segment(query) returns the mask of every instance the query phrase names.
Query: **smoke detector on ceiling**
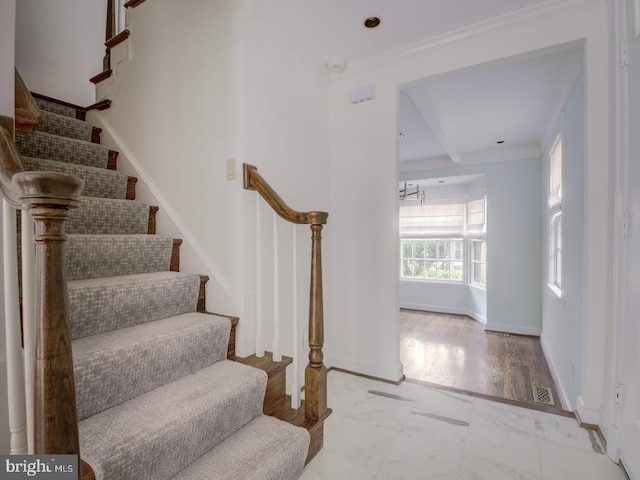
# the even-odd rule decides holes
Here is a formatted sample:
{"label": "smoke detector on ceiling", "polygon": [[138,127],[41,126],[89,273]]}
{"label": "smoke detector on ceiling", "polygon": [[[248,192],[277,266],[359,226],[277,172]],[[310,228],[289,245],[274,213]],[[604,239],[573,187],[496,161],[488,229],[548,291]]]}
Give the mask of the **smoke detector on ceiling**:
{"label": "smoke detector on ceiling", "polygon": [[333,73],[342,73],[346,69],[347,65],[344,59],[340,57],[331,57],[326,64],[328,70]]}

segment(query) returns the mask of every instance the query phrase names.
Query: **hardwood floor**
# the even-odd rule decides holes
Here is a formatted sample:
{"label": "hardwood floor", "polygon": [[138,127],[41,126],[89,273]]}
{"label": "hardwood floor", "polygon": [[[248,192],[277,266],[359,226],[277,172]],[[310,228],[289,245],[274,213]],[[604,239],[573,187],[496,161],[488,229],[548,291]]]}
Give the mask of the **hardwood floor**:
{"label": "hardwood floor", "polygon": [[[484,325],[466,316],[400,309],[400,323],[401,359],[407,379],[464,391],[471,393],[554,413],[563,413],[557,392],[537,337],[513,335],[484,331]],[[556,405],[552,406],[534,402],[533,385],[550,388]]]}

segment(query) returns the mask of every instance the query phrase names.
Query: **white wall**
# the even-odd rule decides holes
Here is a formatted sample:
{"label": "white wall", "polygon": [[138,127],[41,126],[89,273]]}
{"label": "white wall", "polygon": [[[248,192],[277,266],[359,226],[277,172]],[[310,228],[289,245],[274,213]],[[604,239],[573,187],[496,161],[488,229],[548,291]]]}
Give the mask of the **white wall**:
{"label": "white wall", "polygon": [[486,291],[464,284],[431,282],[423,281],[399,280],[399,304],[401,308],[425,311],[466,315],[486,325],[487,318],[486,297]]}
{"label": "white wall", "polygon": [[[563,270],[563,297],[559,298],[546,284],[548,273],[546,267],[543,282],[543,333],[541,339],[549,365],[554,373],[557,385],[572,410],[577,407],[577,397],[580,391],[582,366],[581,351],[583,324],[583,280],[585,211],[583,207],[585,194],[584,189],[585,140],[584,131],[584,80],[581,76],[575,86],[564,110],[561,129],[563,152],[563,227],[564,231]],[[544,184],[543,196],[548,190],[549,162],[547,149],[544,162]],[[544,231],[545,251],[548,251],[549,230],[545,212]]]}
{"label": "white wall", "polygon": [[[300,210],[326,210],[328,206],[326,168],[328,153],[328,76],[323,66],[311,61],[309,56],[261,5],[231,1],[199,2],[197,8],[187,8],[182,4],[168,0],[154,0],[134,9],[130,17],[134,57],[110,109],[95,116],[106,128],[109,139],[121,153],[123,168],[145,181],[138,184],[141,199],[160,204],[159,233],[184,238],[185,242],[181,248],[181,269],[209,275],[211,279],[207,285],[208,310],[240,316],[238,354],[253,354],[255,325],[255,222],[256,194],[242,189],[242,162],[254,164],[291,207]],[[299,315],[304,321],[308,314],[308,278],[310,242],[308,229],[299,233],[301,297]],[[237,180],[226,181],[226,161],[236,158]],[[285,283],[282,295],[290,297],[291,283]],[[282,278],[290,276],[290,269],[282,270]],[[262,258],[271,259],[272,252],[266,251]]]}
{"label": "white wall", "polygon": [[87,106],[95,103],[95,88],[89,79],[102,71],[102,59],[105,52],[106,0],[98,0],[21,0],[17,3],[16,26],[16,66],[30,90],[35,92],[82,106]]}
{"label": "white wall", "polygon": [[[0,72],[0,115],[14,118],[15,109],[14,92],[14,68],[15,58],[14,54],[15,40],[15,22],[16,0],[6,0],[0,3],[0,64],[2,68]],[[10,443],[8,417],[8,405],[6,362],[4,303],[4,292],[3,275],[0,275],[0,454],[8,454],[10,450]],[[0,207],[0,225],[2,225],[3,213]],[[0,235],[0,253],[3,247],[2,239]],[[3,262],[0,255],[0,264],[4,270]]]}
{"label": "white wall", "polygon": [[[334,365],[396,380],[401,376],[398,347],[397,237],[396,233],[397,215],[396,127],[397,89],[404,84],[473,65],[572,41],[585,41],[585,98],[588,115],[586,122],[585,204],[588,220],[585,226],[585,317],[581,349],[582,365],[581,396],[584,410],[597,415],[603,400],[607,332],[610,328],[610,256],[611,246],[610,229],[612,218],[610,80],[608,1],[583,3],[580,7],[548,11],[538,17],[526,16],[513,23],[503,22],[491,31],[479,29],[415,48],[405,53],[379,57],[358,65],[350,65],[343,74],[333,77],[331,88],[331,115],[330,206],[332,224],[330,269],[327,280],[329,291],[327,337],[334,339],[329,355]],[[350,88],[375,83],[377,99],[366,103],[351,106],[348,101]],[[509,311],[506,302],[492,303],[489,292],[488,320],[495,314],[504,323]],[[493,279],[512,274],[510,262],[521,259],[504,258],[503,262],[487,273]],[[530,301],[525,296],[516,295],[510,300],[513,313]],[[489,243],[496,251],[489,251],[490,257],[500,253],[501,243],[490,236]],[[509,197],[499,198],[489,194],[490,201],[499,205]],[[545,4],[543,9],[553,9],[555,5]],[[504,205],[504,215],[512,215]],[[533,290],[540,292],[540,282]]]}
{"label": "white wall", "polygon": [[[412,171],[400,173],[401,180],[412,180],[470,174],[487,174],[487,271],[486,304],[484,311],[476,312],[480,318],[485,317],[486,329],[539,336],[541,329],[541,272],[542,254],[541,193],[541,160],[532,159],[424,170],[419,170],[414,162]],[[465,286],[466,290],[447,288],[433,288],[431,284],[425,284],[421,291],[427,301],[451,305],[474,312],[474,303],[482,293]],[[456,303],[451,291],[461,295]],[[403,281],[400,288],[402,292],[405,287]]]}
{"label": "white wall", "polygon": [[[254,165],[290,207],[299,211],[328,210],[329,109],[328,104],[329,76],[323,63],[315,61],[297,42],[286,25],[281,24],[260,2],[252,2],[250,8],[240,9],[242,40],[241,61],[238,74],[240,93],[236,154],[240,161]],[[298,319],[300,338],[306,337],[309,309],[309,278],[311,243],[309,226],[300,226],[297,230],[297,269],[298,303],[296,313],[292,312],[293,280],[290,273],[292,235],[290,225],[280,222],[278,229],[279,241],[282,245],[278,253],[280,261],[280,291],[282,332],[289,332],[293,314]],[[236,279],[237,291],[243,291],[239,351],[246,354],[253,353],[253,330],[256,306],[255,244],[256,193],[240,190],[242,210],[236,209],[237,216],[244,219],[244,223],[235,223],[235,238],[243,238],[243,243],[233,242],[235,248],[234,257],[243,259],[243,277]],[[273,267],[269,265],[274,255],[271,238],[273,212],[265,207],[261,220],[262,258],[268,262],[263,269],[264,302],[260,308],[268,325],[273,322]],[[334,231],[331,211],[324,231],[324,267],[331,255],[326,250],[326,240]],[[307,349],[302,360],[306,366]],[[285,352],[290,352],[290,345],[285,345]],[[291,340],[289,335],[284,335],[288,344]]]}

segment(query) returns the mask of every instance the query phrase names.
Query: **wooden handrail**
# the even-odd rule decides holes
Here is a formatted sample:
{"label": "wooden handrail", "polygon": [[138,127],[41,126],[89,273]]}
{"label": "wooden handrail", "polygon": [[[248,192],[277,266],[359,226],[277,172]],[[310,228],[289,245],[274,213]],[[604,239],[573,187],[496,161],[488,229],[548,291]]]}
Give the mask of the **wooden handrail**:
{"label": "wooden handrail", "polygon": [[243,164],[243,188],[257,191],[279,216],[292,223],[310,225],[312,236],[312,244],[310,286],[308,337],[310,350],[309,355],[309,363],[305,370],[305,415],[307,419],[316,421],[324,418],[328,415],[327,400],[327,369],[323,362],[324,330],[321,246],[321,234],[323,225],[327,223],[328,213],[320,211],[301,212],[291,209],[257,171],[257,167],[247,164]]}
{"label": "wooden handrail", "polygon": [[61,173],[25,171],[24,163],[16,147],[11,133],[5,127],[0,127],[0,189],[9,202],[18,208],[29,210],[35,221],[35,255],[36,263],[35,294],[36,354],[34,400],[34,448],[36,454],[79,454],[79,441],[68,305],[64,267],[64,224],[70,209],[78,206],[84,182],[78,178]]}
{"label": "wooden handrail", "polygon": [[244,188],[257,191],[267,203],[271,206],[274,211],[284,219],[290,222],[298,224],[326,224],[328,216],[327,212],[316,211],[304,212],[300,212],[290,208],[258,172],[256,167],[245,163],[243,167]]}
{"label": "wooden handrail", "polygon": [[33,132],[42,119],[42,115],[35,101],[28,90],[24,81],[16,69],[15,74],[15,128],[18,133],[33,133]]}

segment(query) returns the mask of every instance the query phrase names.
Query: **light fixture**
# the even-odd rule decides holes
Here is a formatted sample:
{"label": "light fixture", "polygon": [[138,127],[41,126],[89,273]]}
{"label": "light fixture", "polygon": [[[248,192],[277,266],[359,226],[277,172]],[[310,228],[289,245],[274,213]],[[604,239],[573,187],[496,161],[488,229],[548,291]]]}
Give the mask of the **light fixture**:
{"label": "light fixture", "polygon": [[415,186],[415,191],[410,192],[408,188],[413,186],[413,184],[407,184],[407,182],[404,182],[404,186],[399,191],[399,200],[402,201],[410,200],[414,195],[415,199],[419,201],[421,206],[425,204],[425,194],[424,190],[420,190],[418,185]]}
{"label": "light fixture", "polygon": [[380,17],[374,16],[373,16],[366,18],[363,22],[363,26],[368,29],[372,29],[376,28],[380,25],[382,21]]}

